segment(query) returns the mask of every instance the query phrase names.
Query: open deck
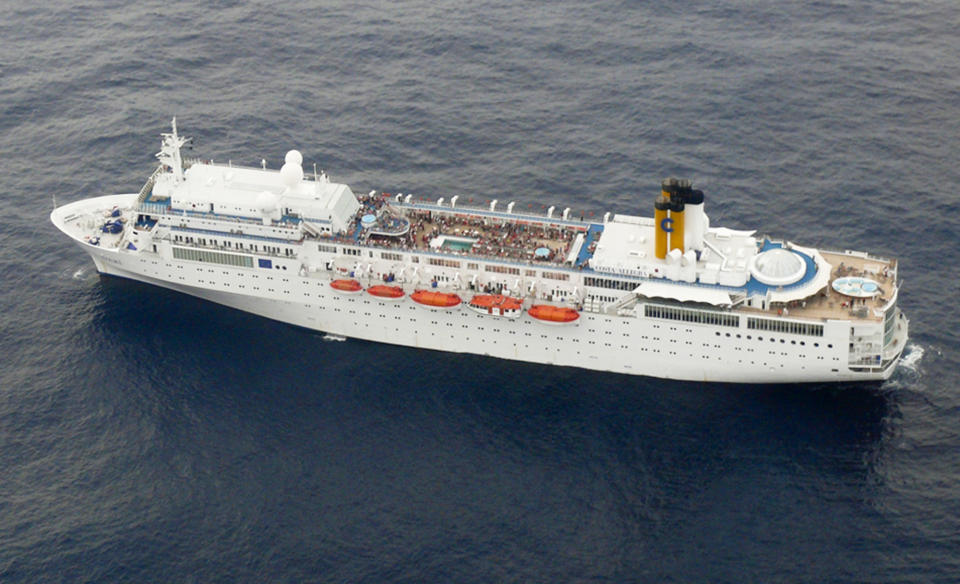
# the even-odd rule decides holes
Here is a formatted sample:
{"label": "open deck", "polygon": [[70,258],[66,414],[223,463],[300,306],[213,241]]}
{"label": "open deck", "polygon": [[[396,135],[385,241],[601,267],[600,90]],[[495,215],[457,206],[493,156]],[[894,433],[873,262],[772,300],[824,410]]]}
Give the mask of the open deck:
{"label": "open deck", "polygon": [[[491,256],[521,261],[535,261],[546,263],[563,264],[578,231],[570,228],[545,227],[540,225],[501,221],[478,217],[471,218],[437,214],[429,211],[409,211],[408,216],[412,223],[413,243],[415,249],[427,251],[433,238],[444,235],[475,240],[469,252],[481,256]],[[537,256],[537,249],[549,250],[545,255]]]}
{"label": "open deck", "polygon": [[896,290],[896,261],[850,252],[835,252],[820,250],[821,255],[831,264],[831,282],[836,278],[856,276],[869,278],[879,284],[879,294],[868,298],[854,298],[840,293],[829,287],[806,299],[789,303],[784,307],[778,307],[766,311],[750,308],[743,308],[747,312],[756,312],[760,314],[768,314],[772,311],[783,316],[814,319],[851,319],[880,320],[884,317],[882,310]]}
{"label": "open deck", "polygon": [[[436,207],[405,204],[395,206],[380,197],[363,197],[362,213],[376,213],[380,215],[403,216],[410,224],[410,231],[395,235],[387,235],[372,231],[366,238],[361,232],[355,234],[366,243],[384,249],[394,249],[406,251],[436,252],[458,256],[475,256],[479,258],[562,267],[567,261],[578,234],[587,234],[588,225],[549,217],[533,217],[487,212],[481,209]],[[441,245],[437,245],[439,237],[444,237]]]}

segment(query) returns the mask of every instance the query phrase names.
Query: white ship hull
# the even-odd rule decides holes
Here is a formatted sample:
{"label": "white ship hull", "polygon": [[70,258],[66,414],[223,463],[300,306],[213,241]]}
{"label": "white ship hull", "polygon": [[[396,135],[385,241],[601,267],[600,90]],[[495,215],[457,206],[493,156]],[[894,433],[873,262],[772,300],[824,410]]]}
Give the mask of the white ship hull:
{"label": "white ship hull", "polygon": [[[76,241],[93,259],[100,273],[153,284],[285,323],[345,337],[439,351],[465,353],[550,365],[688,381],[741,383],[826,382],[883,380],[889,377],[898,359],[892,359],[886,368],[863,372],[848,368],[847,329],[838,323],[836,339],[826,333],[815,348],[807,337],[800,346],[801,336],[782,335],[758,341],[751,331],[691,323],[667,323],[651,319],[584,313],[577,322],[562,326],[540,322],[526,314],[517,320],[485,315],[466,309],[446,310],[419,305],[406,297],[401,302],[381,300],[366,294],[343,294],[331,288],[329,275],[288,273],[274,278],[275,287],[259,286],[260,291],[251,291],[251,269],[163,259],[151,253],[128,253]],[[904,318],[902,336],[906,338],[906,322]]]}
{"label": "white ship hull", "polygon": [[[301,154],[292,149],[280,171],[183,161],[179,150],[188,140],[178,135],[174,121],[172,133],[163,135],[158,167],[138,194],[103,196],[55,208],[50,220],[91,256],[100,272],[160,286],[282,322],[339,336],[411,347],[618,373],[702,382],[786,383],[884,380],[892,374],[907,341],[908,322],[897,307],[897,262],[858,252],[829,252],[753,236],[753,232],[710,226],[702,195],[689,181],[666,179],[654,203],[654,218],[606,213],[602,222],[577,220],[552,207],[544,214],[514,213],[514,203],[464,209],[456,196],[426,204],[376,191],[358,198],[346,184],[332,183],[325,174],[304,175]],[[491,294],[514,298],[510,318],[469,308]],[[403,298],[379,298],[360,290],[385,283],[403,288]]]}

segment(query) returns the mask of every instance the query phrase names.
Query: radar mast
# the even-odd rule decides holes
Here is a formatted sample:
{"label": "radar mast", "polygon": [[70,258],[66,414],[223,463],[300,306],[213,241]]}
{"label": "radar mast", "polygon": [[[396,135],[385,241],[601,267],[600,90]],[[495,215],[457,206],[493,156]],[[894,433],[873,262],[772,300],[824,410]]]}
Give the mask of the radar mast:
{"label": "radar mast", "polygon": [[180,148],[192,139],[179,137],[177,129],[176,118],[174,117],[171,123],[173,132],[161,134],[162,138],[161,149],[156,155],[160,162],[171,170],[175,178],[175,182],[180,182],[183,178],[183,166]]}

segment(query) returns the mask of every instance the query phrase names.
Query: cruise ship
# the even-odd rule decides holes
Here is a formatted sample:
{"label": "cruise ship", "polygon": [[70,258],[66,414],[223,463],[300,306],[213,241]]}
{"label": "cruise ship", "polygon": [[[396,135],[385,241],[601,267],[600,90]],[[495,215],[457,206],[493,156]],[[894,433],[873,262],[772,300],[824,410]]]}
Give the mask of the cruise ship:
{"label": "cruise ship", "polygon": [[569,208],[542,208],[459,193],[433,200],[375,190],[361,195],[314,167],[305,172],[301,153],[291,149],[280,168],[247,167],[183,158],[182,147],[190,140],[178,134],[175,119],[171,132],[162,134],[159,164],[139,192],[101,196],[59,206],[51,213],[51,222],[91,256],[99,272],[157,285],[275,320],[339,336],[438,351],[467,353],[541,364],[691,381],[746,383],[850,382],[888,379],[908,342],[908,321],[896,304],[900,287],[897,260],[862,252],[818,249],[709,223],[704,194],[685,179],[666,179],[637,205],[652,210],[652,216],[607,213],[596,219],[573,216]]}

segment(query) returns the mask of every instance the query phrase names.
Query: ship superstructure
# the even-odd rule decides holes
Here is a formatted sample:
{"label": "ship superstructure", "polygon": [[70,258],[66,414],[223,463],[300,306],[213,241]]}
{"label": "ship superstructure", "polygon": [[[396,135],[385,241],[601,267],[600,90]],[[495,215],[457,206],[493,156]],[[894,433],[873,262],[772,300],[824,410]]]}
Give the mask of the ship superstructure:
{"label": "ship superstructure", "polygon": [[538,214],[494,199],[478,207],[458,195],[429,202],[376,190],[357,197],[348,185],[332,182],[324,172],[304,173],[301,153],[290,150],[280,171],[182,159],[183,138],[174,131],[163,135],[158,167],[138,193],[97,197],[55,208],[50,219],[90,254],[100,272],[159,285],[280,321],[343,336],[422,348],[673,379],[733,382],[792,382],[877,380],[889,378],[907,342],[908,322],[897,306],[899,285],[896,261],[859,252],[820,250],[709,224],[703,193],[686,180],[666,179],[652,202],[653,218],[610,213],[593,222],[554,207]]}

